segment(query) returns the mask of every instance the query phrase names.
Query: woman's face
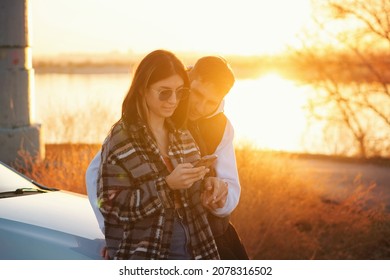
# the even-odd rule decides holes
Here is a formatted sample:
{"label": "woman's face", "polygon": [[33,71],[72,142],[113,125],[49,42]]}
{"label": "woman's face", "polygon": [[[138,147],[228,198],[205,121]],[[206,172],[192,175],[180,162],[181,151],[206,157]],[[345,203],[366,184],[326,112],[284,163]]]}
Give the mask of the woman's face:
{"label": "woman's face", "polygon": [[165,118],[172,116],[180,100],[180,95],[187,94],[187,89],[184,88],[184,83],[182,78],[177,74],[175,74],[163,80],[161,80],[149,86],[146,91],[145,98],[146,102],[149,112],[150,117]]}

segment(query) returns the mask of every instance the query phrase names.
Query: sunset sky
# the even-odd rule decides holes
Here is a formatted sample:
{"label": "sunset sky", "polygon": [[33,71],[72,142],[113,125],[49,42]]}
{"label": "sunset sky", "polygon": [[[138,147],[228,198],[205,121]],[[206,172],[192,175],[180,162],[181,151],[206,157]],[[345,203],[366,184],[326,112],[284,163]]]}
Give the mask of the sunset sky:
{"label": "sunset sky", "polygon": [[61,53],[97,53],[117,51],[126,53],[130,50],[140,53],[144,53],[159,48],[163,48],[175,51],[206,52],[210,53],[251,55],[256,54],[271,54],[281,52],[287,44],[294,44],[295,34],[310,20],[310,0],[205,0],[166,0],[162,1],[141,0],[30,0],[30,7],[32,23],[32,46],[34,55],[55,55]]}

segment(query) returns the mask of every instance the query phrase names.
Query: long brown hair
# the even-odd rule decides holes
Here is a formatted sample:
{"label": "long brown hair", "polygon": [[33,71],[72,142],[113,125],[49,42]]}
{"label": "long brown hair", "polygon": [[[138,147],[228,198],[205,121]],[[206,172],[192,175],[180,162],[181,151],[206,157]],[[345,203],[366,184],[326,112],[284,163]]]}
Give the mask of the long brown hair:
{"label": "long brown hair", "polygon": [[[173,75],[178,74],[183,79],[184,87],[189,87],[189,80],[184,64],[172,53],[165,50],[155,50],[147,55],[140,63],[135,71],[131,85],[127,94],[122,104],[122,114],[121,119],[128,125],[134,124],[139,118],[143,121],[147,123],[147,110],[145,104],[145,99],[144,94],[147,88],[154,83],[167,78]],[[185,116],[181,115],[180,117],[175,116],[174,120],[177,127],[181,127],[185,121]],[[188,99],[184,99],[179,102],[184,103],[188,102]],[[184,104],[180,104],[180,107],[188,107]]]}

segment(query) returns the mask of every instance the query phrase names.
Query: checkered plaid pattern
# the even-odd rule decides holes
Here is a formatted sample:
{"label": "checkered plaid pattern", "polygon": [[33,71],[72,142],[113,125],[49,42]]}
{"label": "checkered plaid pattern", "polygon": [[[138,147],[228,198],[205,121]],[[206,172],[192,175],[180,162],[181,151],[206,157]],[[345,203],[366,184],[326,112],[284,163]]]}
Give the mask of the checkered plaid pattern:
{"label": "checkered plaid pattern", "polygon": [[[180,209],[184,214],[184,221],[188,227],[190,248],[194,259],[219,259],[216,244],[208,223],[206,212],[200,201],[201,181],[197,182],[190,188],[186,190],[171,190],[164,179],[169,173],[161,157],[155,141],[146,125],[141,122],[127,126],[121,120],[114,126],[103,144],[102,151],[102,162],[99,175],[98,190],[99,207],[105,219],[105,232],[107,247],[111,257],[117,259],[167,259],[169,254],[170,240],[172,233],[174,216],[176,211],[173,198],[178,196]],[[176,130],[169,121],[169,137],[170,145],[168,154],[175,168],[179,163],[194,162],[200,158],[199,150],[188,130]]]}

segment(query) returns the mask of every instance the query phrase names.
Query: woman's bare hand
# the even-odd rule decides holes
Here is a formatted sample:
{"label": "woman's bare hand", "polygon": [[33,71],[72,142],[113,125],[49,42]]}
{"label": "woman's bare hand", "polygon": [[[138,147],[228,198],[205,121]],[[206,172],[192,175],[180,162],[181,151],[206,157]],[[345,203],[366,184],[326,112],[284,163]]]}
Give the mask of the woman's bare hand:
{"label": "woman's bare hand", "polygon": [[189,163],[183,163],[185,164],[180,164],[173,170],[171,174],[166,177],[165,179],[169,187],[174,190],[184,189],[188,189],[197,181],[203,179],[205,175],[209,172],[209,169],[203,166],[199,167],[193,167],[193,165]]}

